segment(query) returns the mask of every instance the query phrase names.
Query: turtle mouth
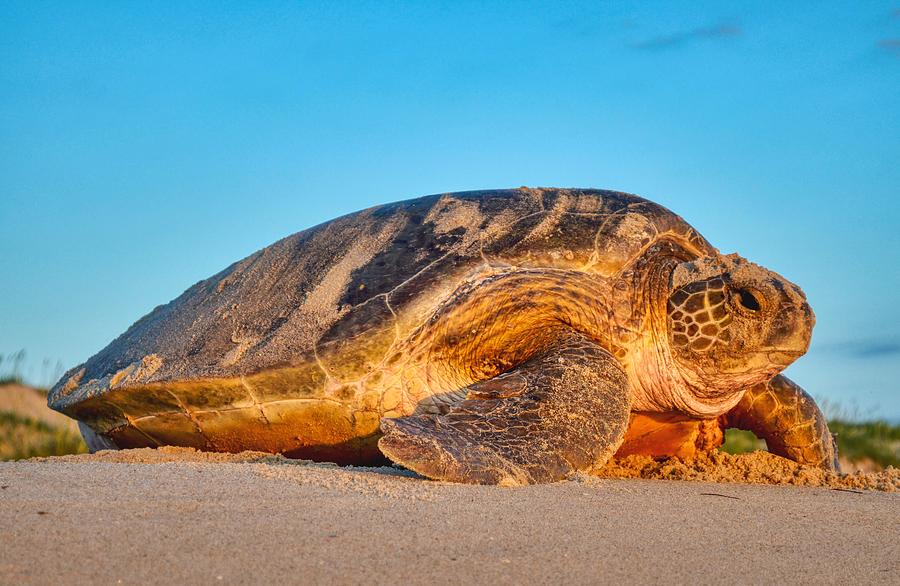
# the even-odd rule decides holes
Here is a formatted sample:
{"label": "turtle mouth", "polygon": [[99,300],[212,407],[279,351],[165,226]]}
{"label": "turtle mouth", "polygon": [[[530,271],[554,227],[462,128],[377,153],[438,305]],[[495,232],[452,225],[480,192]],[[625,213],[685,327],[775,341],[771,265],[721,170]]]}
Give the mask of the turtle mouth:
{"label": "turtle mouth", "polygon": [[769,348],[747,353],[747,358],[738,365],[727,366],[720,364],[721,373],[730,375],[747,374],[755,371],[764,373],[768,376],[776,374],[805,354],[805,350],[799,350],[795,348]]}
{"label": "turtle mouth", "polygon": [[782,350],[771,351],[767,353],[767,356],[770,361],[775,364],[780,364],[789,365],[805,353],[806,351],[790,349]]}
{"label": "turtle mouth", "polygon": [[788,347],[784,348],[778,347],[767,347],[752,351],[748,351],[747,354],[754,354],[758,355],[763,354],[772,357],[778,356],[799,357],[806,353],[806,349],[800,349],[796,347]]}

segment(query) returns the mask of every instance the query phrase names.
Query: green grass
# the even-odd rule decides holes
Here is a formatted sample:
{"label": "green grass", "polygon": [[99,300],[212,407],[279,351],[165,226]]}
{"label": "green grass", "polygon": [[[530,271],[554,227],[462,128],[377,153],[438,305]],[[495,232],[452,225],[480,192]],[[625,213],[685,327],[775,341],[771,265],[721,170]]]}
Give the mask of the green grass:
{"label": "green grass", "polygon": [[[829,422],[829,428],[837,439],[839,457],[851,462],[861,462],[869,460],[882,467],[892,466],[900,468],[900,426],[881,421],[867,422],[854,422],[837,419]],[[765,442],[748,431],[732,429],[726,431],[725,442],[721,448],[725,453],[736,454],[765,449]]]}
{"label": "green grass", "polygon": [[871,460],[882,466],[892,466],[900,468],[900,426],[894,425],[881,421],[855,423],[841,420],[834,420],[829,423],[830,429],[837,439],[839,456],[851,461]]}
{"label": "green grass", "polygon": [[22,371],[26,357],[25,349],[18,350],[20,351],[5,355],[0,353],[0,384],[18,383],[22,383]]}
{"label": "green grass", "polygon": [[730,454],[738,454],[767,449],[764,441],[756,437],[752,432],[735,429],[728,429],[725,433],[725,441],[720,449]]}
{"label": "green grass", "polygon": [[54,456],[86,452],[87,448],[79,434],[67,428],[52,426],[46,423],[17,415],[9,412],[0,412],[0,460],[15,460],[35,457]]}

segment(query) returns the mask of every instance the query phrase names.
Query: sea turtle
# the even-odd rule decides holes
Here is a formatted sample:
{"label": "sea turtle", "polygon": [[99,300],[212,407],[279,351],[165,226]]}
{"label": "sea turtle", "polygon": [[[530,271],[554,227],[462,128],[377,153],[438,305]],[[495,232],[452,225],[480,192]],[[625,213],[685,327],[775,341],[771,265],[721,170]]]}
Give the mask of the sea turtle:
{"label": "sea turtle", "polygon": [[390,459],[429,478],[472,483],[514,484],[547,482],[598,469],[616,452],[685,455],[720,444],[724,426],[739,426],[765,438],[771,451],[800,462],[835,469],[835,449],[824,418],[808,394],[778,373],[807,350],[815,317],[800,289],[780,276],[734,254],[722,255],[678,215],[636,195],[591,189],[521,188],[434,195],[370,208],[291,235],[191,287],[177,299],[153,310],[92,358],[65,374],[49,394],[49,406],[79,420],[91,449],[177,445],[217,451],[261,450],[310,459],[363,464]]}

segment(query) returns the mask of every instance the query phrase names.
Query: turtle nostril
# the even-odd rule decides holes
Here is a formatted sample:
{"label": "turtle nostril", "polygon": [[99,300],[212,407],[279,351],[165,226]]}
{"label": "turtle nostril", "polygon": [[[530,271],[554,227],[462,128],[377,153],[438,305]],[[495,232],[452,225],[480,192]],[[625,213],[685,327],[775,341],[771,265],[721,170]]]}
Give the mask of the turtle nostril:
{"label": "turtle nostril", "polygon": [[737,292],[739,296],[741,305],[747,309],[754,311],[759,311],[761,308],[759,301],[751,291],[744,289],[739,289]]}

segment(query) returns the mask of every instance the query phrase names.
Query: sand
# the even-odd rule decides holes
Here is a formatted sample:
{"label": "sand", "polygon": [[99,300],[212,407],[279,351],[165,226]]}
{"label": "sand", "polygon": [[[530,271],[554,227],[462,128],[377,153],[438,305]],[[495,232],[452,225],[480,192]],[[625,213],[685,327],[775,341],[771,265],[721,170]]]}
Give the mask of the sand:
{"label": "sand", "polygon": [[661,480],[680,480],[731,483],[745,483],[779,485],[814,486],[836,489],[877,490],[891,492],[900,491],[900,470],[891,467],[877,472],[857,472],[842,474],[830,473],[817,468],[802,465],[764,451],[759,451],[747,454],[732,455],[719,451],[699,455],[696,459],[686,461],[676,458],[658,461],[646,456],[631,456],[608,464],[599,474],[606,478],[637,478]]}
{"label": "sand", "polygon": [[[835,474],[799,464],[763,451],[737,455],[716,451],[687,461],[676,458],[658,460],[645,456],[632,456],[612,461],[595,476],[599,478],[617,479],[683,480],[728,483],[742,483],[825,487],[835,489],[875,490],[890,492],[900,491],[900,471],[891,467],[877,472],[857,472],[845,474]],[[279,455],[248,451],[236,454],[204,452],[190,448],[163,447],[156,449],[145,448],[48,458],[34,458],[33,462],[93,462],[143,464],[155,464],[179,462],[206,463],[263,463],[270,464],[332,466],[304,460],[291,460]],[[344,470],[370,471],[382,469],[348,467]],[[392,469],[394,474],[416,475],[410,472]],[[585,475],[576,479],[585,482],[593,478]]]}
{"label": "sand", "polygon": [[[125,451],[0,464],[0,583],[152,582],[223,583],[516,583],[624,583],[751,582],[896,583],[900,570],[900,494],[860,489],[582,477],[552,485],[506,488],[435,483],[395,468],[361,469],[291,461],[264,454],[221,455],[169,449]],[[607,471],[625,476],[640,467],[649,475],[713,474],[700,469],[713,464],[668,463],[669,469],[630,461]],[[727,457],[717,467],[751,470],[755,462]]]}

